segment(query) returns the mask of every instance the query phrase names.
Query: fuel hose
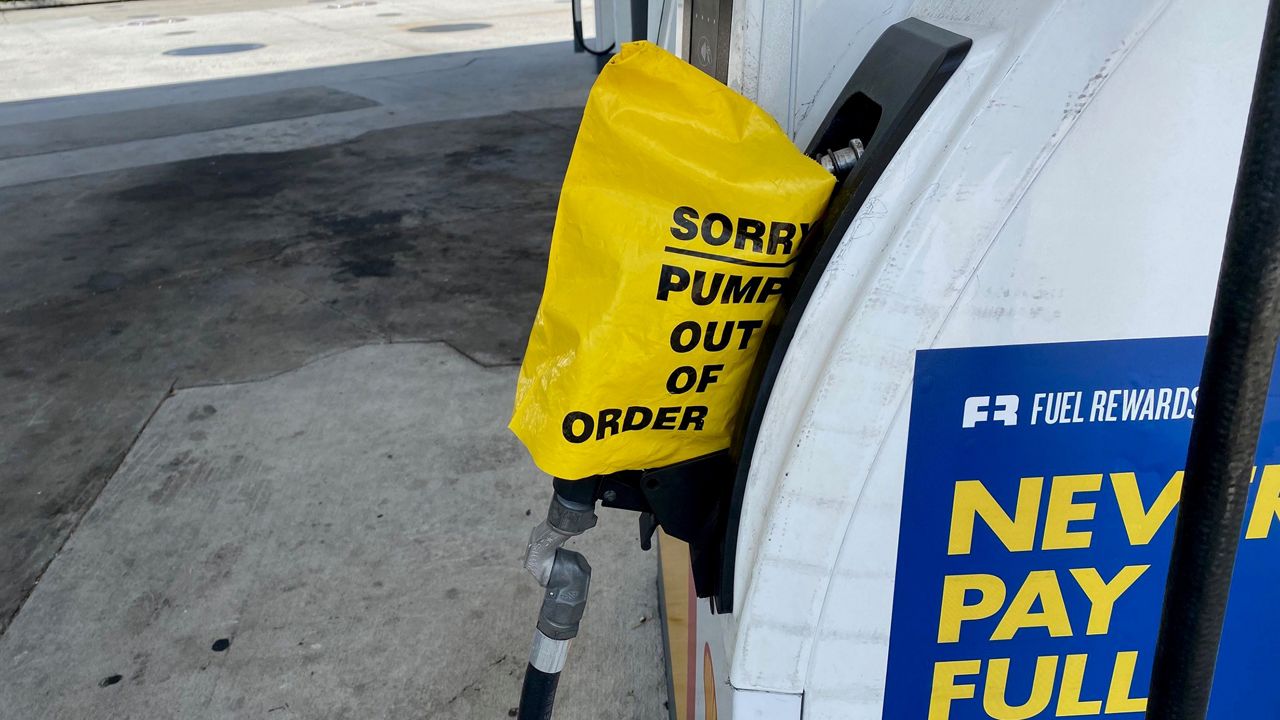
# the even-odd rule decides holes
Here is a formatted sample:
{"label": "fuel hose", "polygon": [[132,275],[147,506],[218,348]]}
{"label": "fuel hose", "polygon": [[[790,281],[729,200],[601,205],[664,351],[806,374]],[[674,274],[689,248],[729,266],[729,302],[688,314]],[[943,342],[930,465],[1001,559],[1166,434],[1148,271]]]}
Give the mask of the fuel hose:
{"label": "fuel hose", "polygon": [[584,37],[582,23],[582,13],[581,0],[572,0],[571,7],[573,26],[573,34],[575,51],[582,52],[586,52],[594,56],[601,57],[608,55],[615,49],[616,43],[611,44],[610,46],[602,50],[593,50],[587,46]]}
{"label": "fuel hose", "polygon": [[[548,665],[545,670],[538,667],[538,663],[545,663],[549,658],[531,658],[526,670],[522,688],[517,720],[551,720],[553,712],[558,682],[567,652],[567,641],[565,641],[564,651],[560,656],[558,667],[554,664]],[[535,650],[530,654],[537,656],[538,637],[535,637]],[[539,631],[538,636],[545,638]]]}
{"label": "fuel hose", "polygon": [[1154,657],[1147,714],[1148,720],[1203,720],[1208,712],[1233,573],[1256,457],[1257,445],[1280,334],[1280,2],[1270,0],[1208,337],[1197,408],[1191,433],[1160,628]]}

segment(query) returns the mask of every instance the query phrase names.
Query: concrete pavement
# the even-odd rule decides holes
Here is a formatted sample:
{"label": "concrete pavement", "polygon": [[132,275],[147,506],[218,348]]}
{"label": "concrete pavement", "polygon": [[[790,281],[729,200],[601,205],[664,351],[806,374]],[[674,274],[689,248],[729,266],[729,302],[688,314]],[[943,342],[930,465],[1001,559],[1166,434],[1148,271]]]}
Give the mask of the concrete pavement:
{"label": "concrete pavement", "polygon": [[[0,101],[58,97],[111,90],[250,76],[440,54],[524,46],[570,39],[568,0],[474,0],[468,3],[433,0],[178,0],[137,0],[121,3],[0,12],[5,42],[0,43],[0,64],[6,68],[5,81],[0,87]],[[192,48],[212,48],[209,54],[174,54]]]}
{"label": "concrete pavement", "polygon": [[[0,88],[0,186],[221,154],[288,150],[337,143],[370,131],[419,123],[582,104],[594,74],[591,62],[570,52],[566,6],[550,0],[516,5],[530,7],[527,22],[505,2],[489,8],[494,16],[474,13],[490,4],[467,4],[472,16],[446,10],[456,3],[399,0],[395,17],[379,19],[378,6],[338,8],[383,23],[377,35],[390,35],[396,43],[365,40],[347,55],[316,53],[331,48],[334,34],[361,38],[374,32],[360,25],[351,30],[342,21],[358,19],[357,15],[326,13],[327,5],[296,0],[286,16],[273,9],[274,0],[262,5],[244,0],[137,0],[127,3],[0,13],[0,62],[12,71]],[[219,42],[236,39],[272,40],[275,32],[291,38],[291,44],[264,42],[260,50],[175,58],[162,54],[175,48],[255,44]],[[215,29],[173,31],[162,25],[128,25],[165,19],[164,10],[192,15],[185,23],[208,23]],[[213,33],[198,40],[170,37],[172,32]],[[234,9],[207,17],[193,12],[229,5]],[[113,73],[103,67],[104,56],[126,69]],[[130,10],[155,16],[132,21],[121,14]],[[109,13],[108,17],[63,17],[78,12]],[[446,28],[446,32],[415,33],[421,29]],[[339,65],[339,57],[355,59]]]}
{"label": "concrete pavement", "polygon": [[[518,569],[519,548],[550,488],[504,429],[515,370],[538,297],[559,185],[594,65],[568,48],[568,5],[554,2],[445,3],[438,0],[321,3],[233,0],[143,0],[120,4],[3,13],[0,18],[0,61],[19,69],[0,108],[0,343],[0,527],[0,629],[0,713],[0,717],[492,717],[510,710],[537,604],[536,587]],[[581,544],[598,571],[587,626],[564,682],[566,717],[664,717],[653,558],[635,548],[633,516],[613,516]],[[262,47],[220,55],[164,55],[175,48],[238,43]]]}
{"label": "concrete pavement", "polygon": [[[519,550],[534,514],[545,512],[547,492],[523,450],[502,428],[510,406],[511,368],[483,368],[441,342],[361,346],[265,381],[181,390],[163,405],[0,643],[0,715],[29,720],[120,718],[429,718],[433,720],[507,717],[518,696],[539,590],[518,565]],[[635,519],[611,512],[580,545],[595,567],[592,603],[560,689],[559,718],[661,718],[662,677],[653,573],[635,575]]]}

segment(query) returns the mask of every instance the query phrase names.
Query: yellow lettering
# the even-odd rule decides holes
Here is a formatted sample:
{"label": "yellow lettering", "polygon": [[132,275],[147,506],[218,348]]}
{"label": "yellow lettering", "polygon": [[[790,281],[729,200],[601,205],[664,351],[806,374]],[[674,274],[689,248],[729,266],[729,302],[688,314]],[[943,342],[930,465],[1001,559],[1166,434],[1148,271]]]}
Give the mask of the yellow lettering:
{"label": "yellow lettering", "polygon": [[[992,640],[1010,640],[1018,631],[1026,628],[1041,627],[1047,628],[1051,637],[1068,637],[1072,635],[1069,618],[1055,570],[1031,571],[991,636]],[[1037,599],[1041,602],[1042,610],[1036,613],[1031,610]]]}
{"label": "yellow lettering", "polygon": [[1145,712],[1147,705],[1147,698],[1131,698],[1133,679],[1138,655],[1137,651],[1118,652],[1106,702],[1106,714],[1113,714],[1139,712]]}
{"label": "yellow lettering", "polygon": [[1086,654],[1072,654],[1065,657],[1061,687],[1055,715],[1059,717],[1095,716],[1102,713],[1102,701],[1098,700],[1082,701],[1080,697],[1082,692],[1087,658]]}
{"label": "yellow lettering", "polygon": [[[938,635],[938,643],[953,643],[959,641],[961,626],[964,621],[988,618],[996,614],[1002,606],[1006,595],[1006,591],[1003,581],[996,576],[983,574],[945,576],[944,581]],[[970,605],[965,603],[969,590],[975,590],[981,593],[976,603]]]}
{"label": "yellow lettering", "polygon": [[1074,495],[1080,492],[1095,492],[1101,488],[1102,474],[1055,476],[1052,480],[1045,524],[1042,548],[1046,550],[1086,548],[1090,546],[1092,531],[1069,531],[1069,524],[1074,521],[1094,519],[1097,504],[1092,502],[1075,503]]}
{"label": "yellow lettering", "polygon": [[1100,635],[1107,634],[1116,601],[1126,591],[1150,568],[1149,564],[1123,567],[1110,582],[1104,582],[1096,568],[1086,568],[1072,569],[1070,572],[1091,602],[1091,606],[1086,635]]}
{"label": "yellow lettering", "polygon": [[971,699],[975,697],[975,684],[957,684],[956,680],[957,676],[979,674],[982,663],[978,660],[961,661],[939,662],[935,664],[928,720],[949,720],[951,705],[954,700]]}
{"label": "yellow lettering", "polygon": [[980,516],[1009,552],[1025,552],[1033,549],[1043,483],[1043,477],[1023,477],[1021,481],[1014,514],[1012,519],[991,495],[980,481],[968,480],[956,482],[948,551],[948,555],[966,555],[971,552],[975,518]]}
{"label": "yellow lettering", "polygon": [[1145,508],[1135,473],[1128,472],[1111,473],[1110,476],[1125,529],[1132,546],[1147,545],[1154,537],[1179,501],[1183,480],[1183,471],[1177,471],[1169,480],[1159,494],[1149,510]]}
{"label": "yellow lettering", "polygon": [[1267,539],[1275,518],[1280,517],[1280,466],[1274,465],[1269,465],[1264,467],[1260,484],[1254,507],[1247,526],[1246,539]]}
{"label": "yellow lettering", "polygon": [[1007,689],[1010,659],[1006,658],[996,658],[989,661],[983,701],[983,707],[988,716],[994,720],[1027,720],[1044,711],[1048,706],[1052,697],[1058,661],[1058,656],[1042,656],[1037,658],[1031,693],[1027,702],[1018,706],[1010,706],[1007,701]]}

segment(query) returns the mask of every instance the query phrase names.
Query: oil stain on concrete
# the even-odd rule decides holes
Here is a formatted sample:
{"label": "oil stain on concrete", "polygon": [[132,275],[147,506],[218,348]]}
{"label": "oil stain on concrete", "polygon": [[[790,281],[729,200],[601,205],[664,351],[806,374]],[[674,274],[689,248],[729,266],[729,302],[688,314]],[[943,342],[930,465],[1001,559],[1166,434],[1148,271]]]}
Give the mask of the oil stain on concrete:
{"label": "oil stain on concrete", "polygon": [[333,351],[369,343],[411,340],[443,340],[484,366],[518,363],[537,303],[557,197],[579,110],[566,109],[434,123],[373,132],[347,143],[290,152],[220,156],[0,189],[0,273],[0,394],[0,444],[7,462],[0,474],[0,520],[6,552],[0,555],[0,629],[7,624],[42,572],[118,465],[147,420],[172,389],[271,376]]}
{"label": "oil stain on concrete", "polygon": [[[149,717],[503,718],[514,707],[539,595],[517,561],[529,527],[544,509],[549,485],[504,428],[517,363],[538,301],[558,193],[580,110],[564,109],[424,124],[374,132],[347,143],[282,153],[227,155],[0,189],[0,308],[0,442],[7,462],[0,474],[0,630],[0,715],[30,718]],[[609,513],[582,545],[596,568],[592,607],[561,689],[563,717],[656,719],[664,716],[653,558],[637,553],[632,516]]]}

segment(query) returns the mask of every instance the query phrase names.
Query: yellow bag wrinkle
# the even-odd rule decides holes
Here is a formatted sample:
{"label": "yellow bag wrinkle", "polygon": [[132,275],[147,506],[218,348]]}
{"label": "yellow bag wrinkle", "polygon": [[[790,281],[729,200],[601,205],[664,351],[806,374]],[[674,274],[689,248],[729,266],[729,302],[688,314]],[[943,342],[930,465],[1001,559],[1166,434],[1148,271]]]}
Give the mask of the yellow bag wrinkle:
{"label": "yellow bag wrinkle", "polygon": [[511,427],[543,471],[568,480],[622,470],[660,467],[727,448],[750,369],[804,236],[823,210],[835,182],[829,173],[798,151],[767,112],[654,44],[630,42],[607,64],[590,93],[566,175],[558,208],[544,292],[519,375]]}

